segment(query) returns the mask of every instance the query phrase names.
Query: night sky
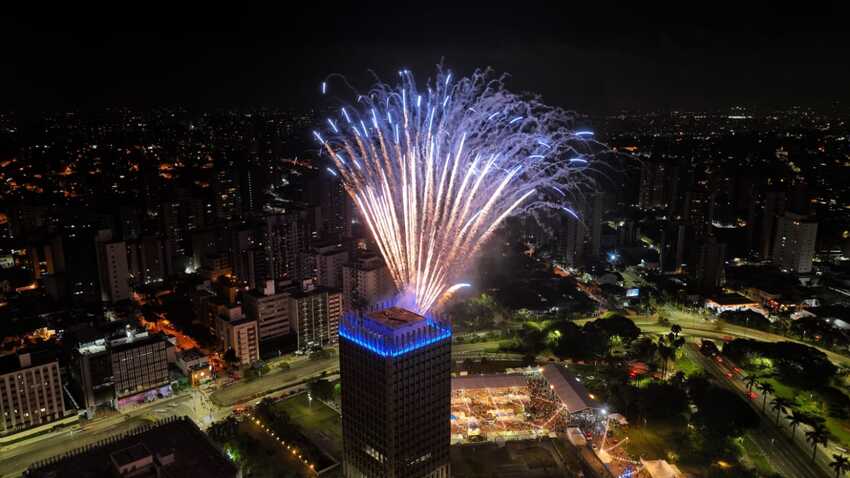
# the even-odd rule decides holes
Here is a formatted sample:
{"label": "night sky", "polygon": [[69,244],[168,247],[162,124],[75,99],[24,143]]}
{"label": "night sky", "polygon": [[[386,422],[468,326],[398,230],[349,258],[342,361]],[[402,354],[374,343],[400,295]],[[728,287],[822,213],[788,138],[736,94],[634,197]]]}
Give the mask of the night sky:
{"label": "night sky", "polygon": [[228,3],[228,10],[187,12],[126,10],[106,17],[78,14],[5,18],[0,33],[4,53],[0,57],[0,108],[26,113],[72,109],[94,110],[111,106],[151,107],[181,105],[194,110],[233,106],[306,107],[317,101],[318,85],[328,73],[342,73],[355,82],[366,82],[368,68],[389,79],[400,68],[411,68],[423,80],[440,60],[461,74],[483,65],[512,74],[511,89],[541,93],[548,102],[594,114],[625,109],[722,108],[737,104],[759,107],[812,106],[824,109],[839,101],[843,110],[850,102],[850,39],[847,7],[795,3],[785,12],[772,7],[740,9],[711,2],[711,10],[699,10],[682,1],[681,11],[649,10],[647,1],[630,8],[576,8],[572,2],[553,2],[548,6],[527,2],[511,2],[503,8],[486,1],[475,7],[435,7],[433,3],[408,3],[419,7],[384,7],[368,2],[352,2],[342,9],[331,2],[308,2],[316,7],[293,7],[281,2],[274,11],[263,11],[260,5],[245,5],[247,13],[238,13],[239,4]]}

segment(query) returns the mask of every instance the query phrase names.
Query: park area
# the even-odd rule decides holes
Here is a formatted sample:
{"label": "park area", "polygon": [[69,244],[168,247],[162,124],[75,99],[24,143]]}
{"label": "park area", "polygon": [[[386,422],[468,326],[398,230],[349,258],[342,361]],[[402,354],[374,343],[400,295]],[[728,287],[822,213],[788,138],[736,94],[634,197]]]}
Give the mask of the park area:
{"label": "park area", "polygon": [[253,410],[237,416],[232,415],[225,420],[214,424],[209,431],[211,438],[220,444],[228,457],[241,466],[245,476],[276,478],[283,477],[290,478],[315,476],[316,472],[326,470],[330,473],[324,476],[334,476],[339,470],[338,464],[342,461],[342,438],[340,416],[335,409],[305,392],[285,399],[279,400],[264,399]]}

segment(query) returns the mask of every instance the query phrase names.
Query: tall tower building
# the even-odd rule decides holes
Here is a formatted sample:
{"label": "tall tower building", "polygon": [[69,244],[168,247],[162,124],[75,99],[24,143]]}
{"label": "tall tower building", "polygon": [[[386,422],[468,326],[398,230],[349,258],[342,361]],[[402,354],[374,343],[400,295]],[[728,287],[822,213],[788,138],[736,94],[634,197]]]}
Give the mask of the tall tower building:
{"label": "tall tower building", "polygon": [[269,215],[265,217],[262,228],[263,234],[263,242],[270,266],[269,271],[270,277],[276,280],[292,280],[299,279],[301,253],[305,251],[310,237],[310,228],[307,223],[307,211],[296,210],[281,214]]}
{"label": "tall tower building", "polygon": [[692,258],[688,263],[688,269],[694,286],[703,291],[711,291],[721,286],[724,280],[726,245],[717,241],[715,237],[710,236],[696,244],[693,250]]}
{"label": "tall tower building", "polygon": [[772,257],[772,247],[775,234],[777,216],[784,214],[786,207],[786,197],[784,192],[780,191],[769,191],[765,193],[761,219],[760,255],[763,260]]}
{"label": "tall tower building", "polygon": [[787,212],[782,216],[778,218],[776,224],[776,232],[773,251],[773,260],[780,268],[799,273],[809,273],[812,269],[812,260],[815,250],[815,245],[818,223],[801,215],[791,212]]}
{"label": "tall tower building", "polygon": [[449,450],[450,440],[450,401],[451,331],[434,320],[397,307],[390,307],[382,310],[360,315],[347,315],[339,329],[344,451],[344,477],[349,478],[447,478],[450,474]]}
{"label": "tall tower building", "polygon": [[212,186],[215,216],[219,222],[228,222],[240,217],[242,204],[239,183],[239,171],[234,161],[230,160],[218,166],[212,181]]}
{"label": "tall tower building", "polygon": [[639,199],[638,203],[641,208],[650,208],[666,206],[667,202],[665,199],[665,186],[668,180],[666,176],[669,172],[667,170],[667,166],[664,162],[652,160],[647,160],[641,163],[640,182]]}
{"label": "tall tower building", "polygon": [[97,254],[97,259],[101,289],[101,300],[114,303],[129,299],[130,294],[129,287],[129,272],[126,245],[124,241],[112,241],[112,230],[105,229],[99,231],[96,238]]}

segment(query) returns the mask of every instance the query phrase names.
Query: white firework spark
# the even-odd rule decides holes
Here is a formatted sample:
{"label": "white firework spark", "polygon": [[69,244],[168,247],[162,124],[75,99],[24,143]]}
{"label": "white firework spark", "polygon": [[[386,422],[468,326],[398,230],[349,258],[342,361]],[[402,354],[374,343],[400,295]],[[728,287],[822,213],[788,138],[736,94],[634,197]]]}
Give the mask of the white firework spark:
{"label": "white firework spark", "polygon": [[[439,67],[436,78],[419,91],[410,71],[402,70],[395,86],[378,81],[368,94],[356,95],[357,102],[341,107],[336,118],[327,118],[322,131],[312,132],[335,165],[328,171],[340,177],[370,230],[399,290],[412,300],[411,308],[422,314],[434,306],[443,295],[458,289],[451,285],[465,273],[481,245],[510,216],[542,209],[564,211],[578,220],[579,216],[571,205],[592,180],[588,175],[598,146],[591,131],[574,129],[574,114],[544,105],[536,98],[512,94],[503,87],[503,77],[493,77],[488,70],[480,70],[468,77],[453,80],[452,73]],[[323,82],[323,93],[330,86]]]}

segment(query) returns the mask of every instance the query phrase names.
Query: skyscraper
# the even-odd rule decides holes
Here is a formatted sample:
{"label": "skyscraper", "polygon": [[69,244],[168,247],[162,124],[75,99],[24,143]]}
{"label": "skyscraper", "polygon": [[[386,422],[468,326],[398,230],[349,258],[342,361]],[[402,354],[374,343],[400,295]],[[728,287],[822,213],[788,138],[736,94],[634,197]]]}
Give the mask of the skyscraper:
{"label": "skyscraper", "polygon": [[787,212],[777,219],[775,238],[773,249],[773,260],[780,268],[799,273],[807,273],[812,271],[812,260],[815,250],[815,241],[817,233],[818,223],[804,216],[791,212]]}
{"label": "skyscraper", "polygon": [[718,242],[715,237],[710,236],[698,242],[694,247],[691,260],[688,263],[688,268],[693,285],[699,290],[706,291],[711,291],[718,288],[723,282],[724,278],[726,245]]}
{"label": "skyscraper", "polygon": [[775,234],[777,216],[784,214],[786,207],[786,197],[783,191],[767,191],[764,196],[764,199],[761,218],[761,229],[760,252],[762,260],[772,257],[772,247]]}
{"label": "skyscraper", "polygon": [[300,256],[301,252],[305,250],[310,236],[310,229],[307,219],[307,211],[301,210],[293,210],[283,214],[275,214],[266,216],[262,225],[263,241],[270,266],[268,271],[271,278],[278,280],[291,280],[298,279]]}
{"label": "skyscraper", "polygon": [[340,354],[344,451],[344,475],[348,478],[445,478],[449,477],[451,331],[430,317],[424,317],[396,306],[373,312],[347,315],[340,327]]}

